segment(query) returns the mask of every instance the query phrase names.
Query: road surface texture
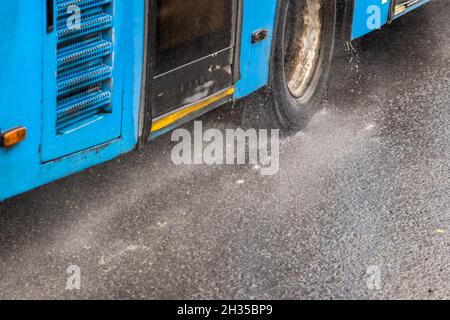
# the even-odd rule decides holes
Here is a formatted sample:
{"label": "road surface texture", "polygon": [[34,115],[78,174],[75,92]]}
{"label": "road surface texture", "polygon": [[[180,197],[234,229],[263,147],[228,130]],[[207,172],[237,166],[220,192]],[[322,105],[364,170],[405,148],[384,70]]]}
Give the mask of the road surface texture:
{"label": "road surface texture", "polygon": [[[333,72],[328,99],[323,108],[300,133],[282,134],[280,173],[266,178],[251,166],[175,166],[169,157],[174,144],[167,135],[137,152],[9,200],[0,205],[0,298],[194,298],[247,299],[322,298],[326,299],[403,298],[450,298],[450,40],[450,1],[436,1],[357,42]],[[236,128],[240,126],[251,127],[256,109],[270,109],[270,102],[261,94],[234,106],[226,106],[201,118],[205,127]],[[81,290],[66,291],[67,267],[78,265],[81,271]]]}

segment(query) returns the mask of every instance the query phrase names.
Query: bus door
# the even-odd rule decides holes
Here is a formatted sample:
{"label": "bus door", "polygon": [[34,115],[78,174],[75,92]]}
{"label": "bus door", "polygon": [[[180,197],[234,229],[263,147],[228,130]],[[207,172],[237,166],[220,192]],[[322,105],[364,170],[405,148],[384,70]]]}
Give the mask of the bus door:
{"label": "bus door", "polygon": [[231,87],[234,80],[233,63],[237,20],[239,5],[237,0],[155,0],[153,11],[149,14],[154,14],[156,18],[150,28],[155,27],[153,35],[154,43],[154,50],[149,53],[153,55],[151,70],[152,76],[151,96],[152,102],[152,119],[157,118],[183,107],[197,102]]}

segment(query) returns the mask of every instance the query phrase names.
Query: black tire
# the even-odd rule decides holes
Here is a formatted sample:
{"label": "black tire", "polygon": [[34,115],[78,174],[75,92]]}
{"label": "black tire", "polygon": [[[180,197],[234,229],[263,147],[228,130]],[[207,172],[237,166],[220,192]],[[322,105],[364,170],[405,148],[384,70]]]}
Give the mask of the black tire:
{"label": "black tire", "polygon": [[[296,81],[287,81],[286,60],[292,61],[292,57],[295,56],[289,48],[296,36],[289,36],[288,32],[289,28],[294,28],[293,24],[297,25],[304,25],[303,20],[305,19],[291,16],[293,12],[297,12],[298,8],[309,5],[311,0],[285,0],[280,2],[275,33],[271,69],[271,85],[274,101],[274,105],[277,117],[283,127],[290,129],[299,130],[305,127],[308,122],[317,111],[326,90],[328,77],[334,49],[337,15],[336,0],[320,0],[320,14],[322,21],[321,28],[321,33],[320,40],[315,40],[316,48],[320,42],[320,47],[318,53],[314,54],[314,60],[315,67],[308,68],[308,75],[302,83],[301,89],[297,90],[297,95],[293,94],[291,89],[288,84]],[[297,63],[295,61],[289,64],[291,67]],[[302,35],[308,33],[303,31]],[[290,58],[285,57],[290,54]],[[297,47],[292,50],[298,50]],[[290,78],[295,78],[295,75]]]}

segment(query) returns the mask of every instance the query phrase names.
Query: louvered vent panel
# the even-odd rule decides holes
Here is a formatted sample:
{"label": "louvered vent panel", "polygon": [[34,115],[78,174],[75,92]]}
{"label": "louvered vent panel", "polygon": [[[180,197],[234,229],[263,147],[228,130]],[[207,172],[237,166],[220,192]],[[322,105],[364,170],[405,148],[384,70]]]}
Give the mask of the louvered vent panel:
{"label": "louvered vent panel", "polygon": [[[113,74],[112,56],[113,48],[110,38],[111,31],[113,26],[113,20],[110,14],[113,0],[58,0],[56,4],[57,8],[57,34],[58,38],[57,53],[57,103],[56,126],[58,130],[85,120],[97,114],[111,111],[112,95],[110,91],[110,84]],[[75,17],[79,11],[80,17]]]}

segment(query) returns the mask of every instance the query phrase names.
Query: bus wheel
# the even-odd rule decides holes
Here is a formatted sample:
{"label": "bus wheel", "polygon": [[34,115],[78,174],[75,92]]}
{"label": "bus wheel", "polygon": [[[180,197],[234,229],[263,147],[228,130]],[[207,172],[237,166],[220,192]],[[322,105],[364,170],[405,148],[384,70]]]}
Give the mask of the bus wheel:
{"label": "bus wheel", "polygon": [[300,129],[306,126],[307,122],[317,110],[325,92],[330,65],[333,52],[336,28],[336,0],[284,0],[278,13],[278,22],[275,34],[272,64],[271,69],[271,86],[273,90],[274,104],[278,118],[283,126],[292,129]]}

